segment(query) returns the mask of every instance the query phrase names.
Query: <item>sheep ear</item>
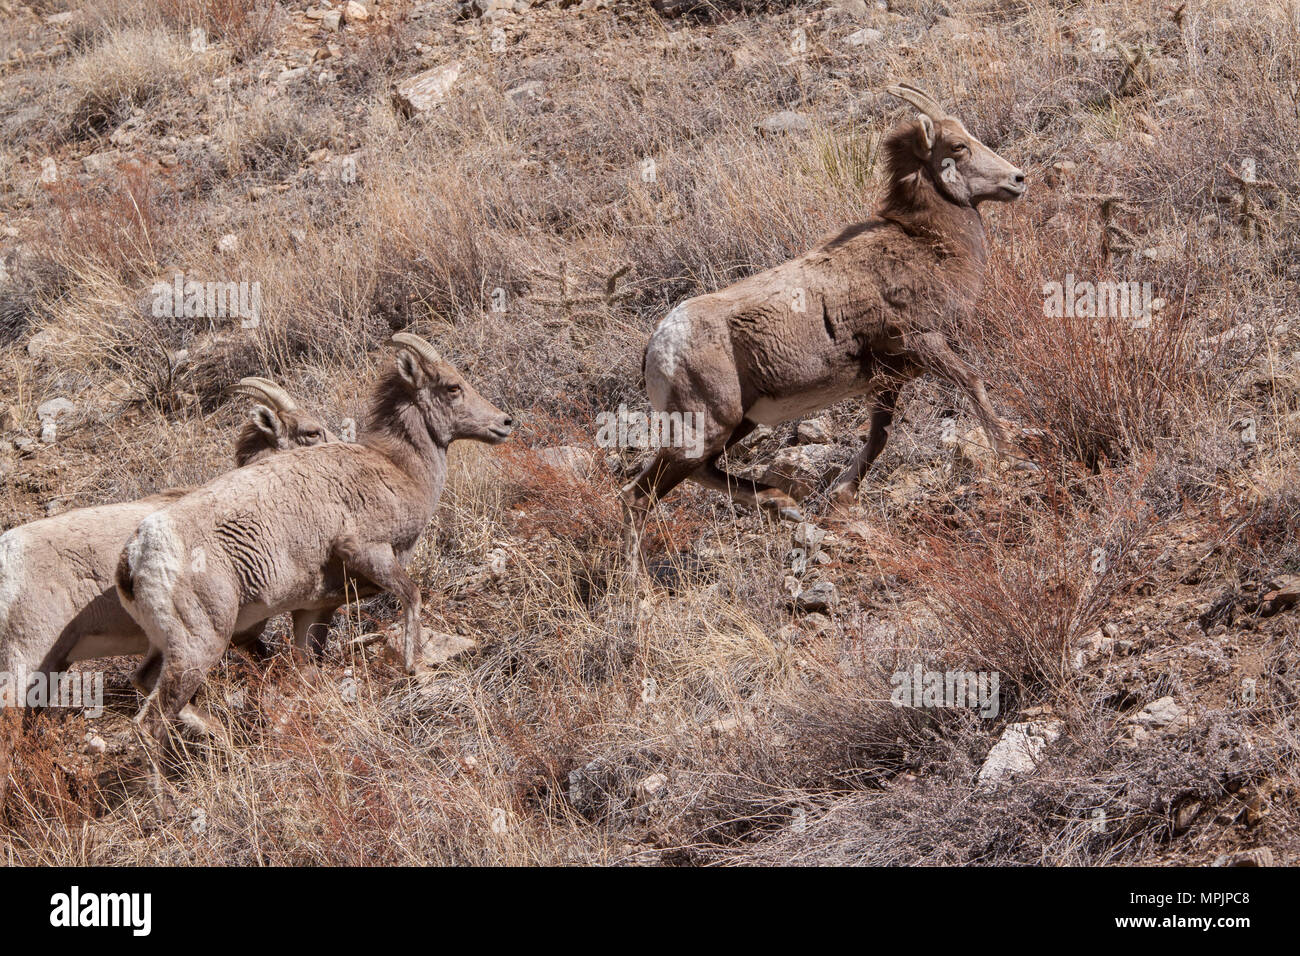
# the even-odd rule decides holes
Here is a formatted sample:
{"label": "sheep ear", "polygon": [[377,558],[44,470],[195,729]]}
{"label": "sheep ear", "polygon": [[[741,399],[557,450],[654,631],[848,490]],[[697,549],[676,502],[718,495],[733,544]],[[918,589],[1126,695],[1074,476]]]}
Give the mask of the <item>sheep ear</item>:
{"label": "sheep ear", "polygon": [[927,153],[933,148],[936,136],[933,122],[930,117],[924,114],[918,114],[917,120],[919,124],[923,142]]}
{"label": "sheep ear", "polygon": [[423,386],[425,381],[425,374],[419,359],[409,351],[405,349],[399,349],[397,353],[397,366],[399,374],[406,383],[413,389],[417,389]]}
{"label": "sheep ear", "polygon": [[284,432],[283,424],[274,410],[261,404],[253,406],[249,414],[254,427],[274,443],[278,443]]}

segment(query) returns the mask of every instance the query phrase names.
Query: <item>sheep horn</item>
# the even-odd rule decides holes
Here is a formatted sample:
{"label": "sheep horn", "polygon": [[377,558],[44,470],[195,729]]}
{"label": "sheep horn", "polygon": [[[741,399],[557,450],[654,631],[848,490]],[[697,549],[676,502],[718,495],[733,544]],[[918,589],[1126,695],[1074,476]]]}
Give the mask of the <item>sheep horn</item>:
{"label": "sheep horn", "polygon": [[428,364],[435,365],[442,362],[441,356],[433,346],[419,336],[406,332],[398,332],[392,336],[391,341],[394,345],[410,350]]}
{"label": "sheep horn", "polygon": [[282,387],[270,380],[262,377],[250,376],[242,379],[235,385],[225,390],[226,395],[242,395],[266,402],[278,412],[293,412],[297,410],[297,404]]}
{"label": "sheep horn", "polygon": [[901,82],[896,85],[886,88],[888,93],[909,103],[914,106],[936,123],[944,120],[948,114],[940,105],[927,94],[909,83]]}

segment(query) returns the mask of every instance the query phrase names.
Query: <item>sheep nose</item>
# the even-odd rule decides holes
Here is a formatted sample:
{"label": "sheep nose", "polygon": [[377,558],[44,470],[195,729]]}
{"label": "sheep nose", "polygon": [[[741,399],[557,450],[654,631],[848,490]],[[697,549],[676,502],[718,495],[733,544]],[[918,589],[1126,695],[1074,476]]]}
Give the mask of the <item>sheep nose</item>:
{"label": "sheep nose", "polygon": [[506,427],[513,427],[515,423],[513,418],[507,415],[504,419],[502,424]]}
{"label": "sheep nose", "polygon": [[1021,171],[1017,171],[1013,177],[1013,182],[1017,185],[1025,186],[1025,174]]}

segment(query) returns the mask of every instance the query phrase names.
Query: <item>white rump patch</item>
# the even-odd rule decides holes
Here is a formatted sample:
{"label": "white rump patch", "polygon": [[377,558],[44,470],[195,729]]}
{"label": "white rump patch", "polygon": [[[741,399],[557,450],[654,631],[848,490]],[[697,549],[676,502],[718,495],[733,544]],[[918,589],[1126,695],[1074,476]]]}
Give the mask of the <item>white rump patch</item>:
{"label": "white rump patch", "polygon": [[176,585],[183,566],[184,547],[172,521],[164,511],[157,511],[145,518],[126,547],[128,565],[136,583],[136,599],[141,601],[141,591],[146,590],[151,596],[170,595]]}
{"label": "white rump patch", "polygon": [[647,387],[652,405],[661,410],[666,402],[668,389],[689,347],[693,325],[687,310],[687,302],[679,304],[667,314],[654,331],[647,346],[645,367]]}
{"label": "white rump patch", "polygon": [[24,557],[24,544],[25,534],[22,528],[17,528],[0,535],[0,640],[7,632],[10,611],[22,588]]}

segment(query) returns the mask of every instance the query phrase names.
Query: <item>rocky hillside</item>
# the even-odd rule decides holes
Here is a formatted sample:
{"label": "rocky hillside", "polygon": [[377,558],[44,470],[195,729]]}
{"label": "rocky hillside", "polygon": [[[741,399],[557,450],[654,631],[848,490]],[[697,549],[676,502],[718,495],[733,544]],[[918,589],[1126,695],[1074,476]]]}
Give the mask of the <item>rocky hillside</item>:
{"label": "rocky hillside", "polygon": [[[1277,2],[932,0],[350,0],[0,0],[0,531],[60,511],[202,482],[228,468],[247,404],[223,391],[246,374],[273,377],[340,434],[361,419],[397,328],[428,337],[522,427],[500,448],[453,446],[450,488],[411,565],[423,593],[427,644],[420,674],[408,678],[387,648],[397,605],[381,597],[340,614],[318,668],[230,653],[201,696],[225,731],[194,746],[161,820],[143,783],[129,660],[106,664],[106,712],[54,711],[22,739],[0,838],[4,863],[1300,864],[1297,752],[1300,480],[1300,14]],[[985,209],[991,273],[962,347],[1034,469],[997,461],[962,395],[929,377],[908,384],[890,438],[851,515],[832,514],[819,489],[855,451],[870,410],[856,402],[750,437],[730,455],[732,469],[777,481],[802,498],[808,521],[776,524],[699,487],[682,487],[658,512],[647,541],[649,586],[624,568],[617,492],[643,453],[597,444],[598,415],[647,408],[640,363],[649,332],[674,304],[781,262],[870,213],[881,191],[881,137],[915,112],[883,92],[898,79],[920,84],[1029,177],[1024,201]],[[984,706],[953,706],[943,678],[978,674]],[[1132,291],[1138,311],[1108,307],[1105,290]]]}

